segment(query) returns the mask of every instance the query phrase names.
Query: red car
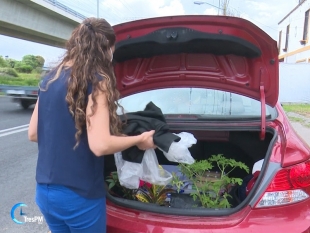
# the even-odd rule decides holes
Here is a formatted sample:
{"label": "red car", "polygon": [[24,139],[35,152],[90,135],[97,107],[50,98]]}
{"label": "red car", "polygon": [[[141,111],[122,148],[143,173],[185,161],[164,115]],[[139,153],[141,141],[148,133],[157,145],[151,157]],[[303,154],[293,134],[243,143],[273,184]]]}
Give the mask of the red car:
{"label": "red car", "polygon": [[[237,202],[229,208],[197,208],[167,207],[114,196],[109,192],[107,196],[107,232],[112,233],[223,233],[236,232],[241,233],[282,232],[310,232],[310,149],[295,133],[278,101],[279,83],[278,49],[276,42],[258,27],[244,19],[224,16],[200,16],[176,16],[147,19],[120,24],[114,27],[117,37],[117,42],[114,56],[116,76],[118,80],[118,87],[122,96],[121,103],[127,112],[141,111],[151,101],[160,108],[171,131],[175,133],[185,131],[193,134],[198,142],[189,149],[193,158],[199,160],[218,154],[243,162],[250,168],[250,172],[256,162],[263,161],[259,174],[251,188],[244,199],[236,197]],[[105,176],[116,170],[114,156],[105,156]],[[160,151],[156,150],[158,160],[161,165],[175,164],[166,159]],[[235,176],[245,180],[246,174],[236,171]]]}

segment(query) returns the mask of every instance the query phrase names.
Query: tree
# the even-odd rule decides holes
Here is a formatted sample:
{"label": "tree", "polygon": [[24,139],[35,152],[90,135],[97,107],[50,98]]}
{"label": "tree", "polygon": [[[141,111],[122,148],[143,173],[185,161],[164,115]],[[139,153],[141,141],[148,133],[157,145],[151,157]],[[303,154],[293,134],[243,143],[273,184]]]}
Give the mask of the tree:
{"label": "tree", "polygon": [[1,55],[0,57],[0,67],[9,67],[9,65],[7,61],[8,60],[5,60]]}
{"label": "tree", "polygon": [[34,69],[38,67],[43,67],[45,61],[43,57],[42,56],[26,55],[22,58],[22,61],[20,61],[24,64],[32,67],[32,69]]}
{"label": "tree", "polygon": [[15,64],[15,68],[14,66],[15,70],[16,70],[21,73],[32,73],[30,72],[34,69],[33,68],[32,66],[25,63],[21,61],[17,61]]}
{"label": "tree", "polygon": [[7,58],[7,62],[11,68],[14,68],[15,66],[15,64],[17,61],[13,59],[9,58],[8,60]]}
{"label": "tree", "polygon": [[44,66],[45,60],[43,57],[38,55],[37,57],[36,55],[36,58],[38,66],[36,66],[42,68]]}

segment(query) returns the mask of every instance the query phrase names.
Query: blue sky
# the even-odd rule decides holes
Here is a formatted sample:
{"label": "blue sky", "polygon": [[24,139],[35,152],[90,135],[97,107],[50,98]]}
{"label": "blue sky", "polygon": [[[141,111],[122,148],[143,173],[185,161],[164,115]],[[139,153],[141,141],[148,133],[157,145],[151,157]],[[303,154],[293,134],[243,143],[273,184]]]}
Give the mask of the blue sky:
{"label": "blue sky", "polygon": [[[204,2],[209,4],[196,5],[194,0],[100,0],[99,13],[100,17],[106,18],[112,25],[136,19],[151,17],[171,15],[201,14],[218,15],[219,9],[213,6],[221,6],[220,0],[205,0]],[[277,26],[278,22],[294,8],[298,4],[298,0],[287,0],[283,1],[275,0],[229,0],[229,11],[236,16],[244,18],[252,22],[261,28],[270,35],[273,39],[277,40],[278,35]],[[0,55],[9,57],[17,60],[21,60],[23,56],[29,54],[44,56],[47,65],[57,63],[65,50],[53,47],[13,38],[0,35]],[[58,0],[58,1],[87,16],[96,16],[97,12],[97,0]]]}

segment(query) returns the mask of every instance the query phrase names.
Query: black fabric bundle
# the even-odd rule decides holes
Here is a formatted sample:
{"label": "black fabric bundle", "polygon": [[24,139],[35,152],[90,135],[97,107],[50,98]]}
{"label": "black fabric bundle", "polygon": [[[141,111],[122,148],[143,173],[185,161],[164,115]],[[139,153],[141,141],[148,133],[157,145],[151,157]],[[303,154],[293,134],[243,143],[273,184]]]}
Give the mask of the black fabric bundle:
{"label": "black fabric bundle", "polygon": [[[123,121],[127,120],[127,124],[123,128],[123,133],[130,136],[138,135],[146,131],[155,130],[153,138],[154,144],[161,149],[167,153],[172,142],[178,142],[181,138],[169,132],[169,128],[167,124],[161,109],[156,106],[153,102],[149,102],[143,111],[141,111],[126,113],[126,116],[120,116]],[[124,160],[132,162],[141,163],[143,158],[144,151],[139,149],[136,145],[122,152],[122,156]]]}

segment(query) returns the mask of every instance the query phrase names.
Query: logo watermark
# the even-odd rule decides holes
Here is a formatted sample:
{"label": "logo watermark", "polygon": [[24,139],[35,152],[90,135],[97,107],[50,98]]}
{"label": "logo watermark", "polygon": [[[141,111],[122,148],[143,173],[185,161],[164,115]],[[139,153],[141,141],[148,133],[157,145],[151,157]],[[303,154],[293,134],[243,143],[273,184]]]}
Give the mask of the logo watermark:
{"label": "logo watermark", "polygon": [[11,217],[14,222],[18,224],[33,223],[35,223],[42,224],[44,220],[43,216],[33,216],[29,217],[26,215],[28,214],[23,211],[23,207],[27,207],[28,206],[24,203],[18,203],[14,205],[11,210]]}

